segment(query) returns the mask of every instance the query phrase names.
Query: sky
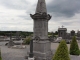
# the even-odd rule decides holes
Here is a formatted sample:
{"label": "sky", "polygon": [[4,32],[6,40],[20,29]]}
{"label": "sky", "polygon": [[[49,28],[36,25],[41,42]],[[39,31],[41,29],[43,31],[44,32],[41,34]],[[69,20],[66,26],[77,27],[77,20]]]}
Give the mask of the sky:
{"label": "sky", "polygon": [[[0,0],[0,31],[33,31],[33,25],[34,23],[30,16],[30,14],[35,14],[36,7],[37,3],[38,0]],[[67,28],[67,32],[71,32],[69,31],[74,30],[77,32],[80,28],[80,0],[45,0],[46,2],[47,9],[48,15],[49,13],[52,17],[50,21],[49,19],[48,26],[48,31],[50,32],[54,32],[58,30],[58,28],[60,28],[63,24],[64,28]]]}

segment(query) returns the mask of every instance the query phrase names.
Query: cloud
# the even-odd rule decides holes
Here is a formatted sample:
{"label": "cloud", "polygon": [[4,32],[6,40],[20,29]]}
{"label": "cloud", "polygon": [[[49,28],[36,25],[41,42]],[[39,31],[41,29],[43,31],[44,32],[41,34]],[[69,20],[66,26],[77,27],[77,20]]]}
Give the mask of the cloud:
{"label": "cloud", "polygon": [[26,15],[22,15],[16,16],[20,18],[21,18],[25,20],[32,20],[32,17],[31,19],[30,14]]}
{"label": "cloud", "polygon": [[4,0],[0,0],[0,4],[1,4],[9,8],[10,8],[14,9],[12,8],[17,9],[27,9],[25,8],[29,3],[25,0],[6,0],[8,1]]}
{"label": "cloud", "polygon": [[48,10],[51,14],[52,12],[54,16],[55,15],[57,17],[63,17],[61,16],[66,17],[72,17],[76,15],[74,14],[80,13],[80,0],[53,0],[50,4],[46,5],[48,6]]}
{"label": "cloud", "polygon": [[[29,0],[6,0],[8,1],[4,0],[0,0],[0,29],[3,30],[14,30],[19,31],[17,30],[22,31],[33,31],[33,25],[34,23],[32,19],[29,14],[34,14],[36,9],[37,1],[39,0],[31,0],[33,1]],[[59,28],[57,27],[64,25],[64,27],[66,27],[69,31],[73,29],[74,30],[75,28],[75,30],[79,29],[80,21],[79,22],[80,18],[80,12],[79,14],[80,10],[80,1],[78,0],[45,0],[47,5],[47,9],[49,10],[47,10],[50,15],[52,15],[52,18],[49,22],[49,24],[48,31],[52,32],[50,31],[55,31]]]}

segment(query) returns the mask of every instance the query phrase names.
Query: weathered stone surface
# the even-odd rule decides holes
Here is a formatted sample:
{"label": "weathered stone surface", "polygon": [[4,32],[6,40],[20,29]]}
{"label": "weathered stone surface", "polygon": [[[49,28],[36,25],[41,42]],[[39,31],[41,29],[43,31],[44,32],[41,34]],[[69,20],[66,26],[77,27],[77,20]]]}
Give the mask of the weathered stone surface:
{"label": "weathered stone surface", "polygon": [[75,36],[75,31],[73,29],[71,32],[71,36]]}
{"label": "weathered stone surface", "polygon": [[51,60],[51,43],[48,38],[48,22],[51,18],[52,17],[48,14],[47,13],[46,5],[45,0],[38,0],[38,2],[35,14],[34,15],[30,14],[31,17],[34,21],[34,29],[33,27],[34,32],[33,37],[34,41],[33,42],[33,50],[34,56],[36,59],[37,60]]}
{"label": "weathered stone surface", "polygon": [[58,36],[61,37],[63,38],[61,39],[66,39],[67,33],[67,29],[65,28],[58,28]]}
{"label": "weathered stone surface", "polygon": [[39,42],[35,41],[34,42],[33,44],[35,45],[33,45],[34,47],[33,46],[34,56],[37,58],[35,59],[44,60],[42,59],[46,60],[50,60],[52,57],[51,46],[51,42],[47,41],[37,41]]}
{"label": "weathered stone surface", "polygon": [[38,0],[36,11],[36,13],[40,13],[41,11],[41,13],[46,12],[47,13],[46,5],[45,0]]}

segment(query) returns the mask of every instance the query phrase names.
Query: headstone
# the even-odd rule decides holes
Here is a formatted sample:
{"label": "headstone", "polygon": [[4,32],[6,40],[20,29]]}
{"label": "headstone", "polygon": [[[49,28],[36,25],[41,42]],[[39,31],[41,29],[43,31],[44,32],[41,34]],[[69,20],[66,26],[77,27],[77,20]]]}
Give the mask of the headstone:
{"label": "headstone", "polygon": [[38,2],[35,14],[34,15],[30,14],[31,17],[34,21],[34,32],[33,37],[34,41],[33,42],[33,50],[34,56],[36,59],[37,60],[47,60],[51,59],[51,43],[48,38],[48,22],[51,18],[52,17],[48,14],[47,13],[46,5],[45,0],[38,0]]}
{"label": "headstone", "polygon": [[75,31],[73,29],[71,32],[71,36],[75,36]]}
{"label": "headstone", "polygon": [[67,32],[67,28],[65,28],[61,27],[63,28],[58,28],[58,36],[61,37],[63,38],[61,39],[66,39]]}
{"label": "headstone", "polygon": [[77,32],[77,37],[80,37],[80,31]]}

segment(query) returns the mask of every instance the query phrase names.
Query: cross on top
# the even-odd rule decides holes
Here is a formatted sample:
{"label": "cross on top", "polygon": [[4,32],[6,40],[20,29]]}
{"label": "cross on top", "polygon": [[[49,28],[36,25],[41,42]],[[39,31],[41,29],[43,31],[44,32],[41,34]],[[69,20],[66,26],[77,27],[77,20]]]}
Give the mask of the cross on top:
{"label": "cross on top", "polygon": [[62,24],[62,29],[64,27]]}

